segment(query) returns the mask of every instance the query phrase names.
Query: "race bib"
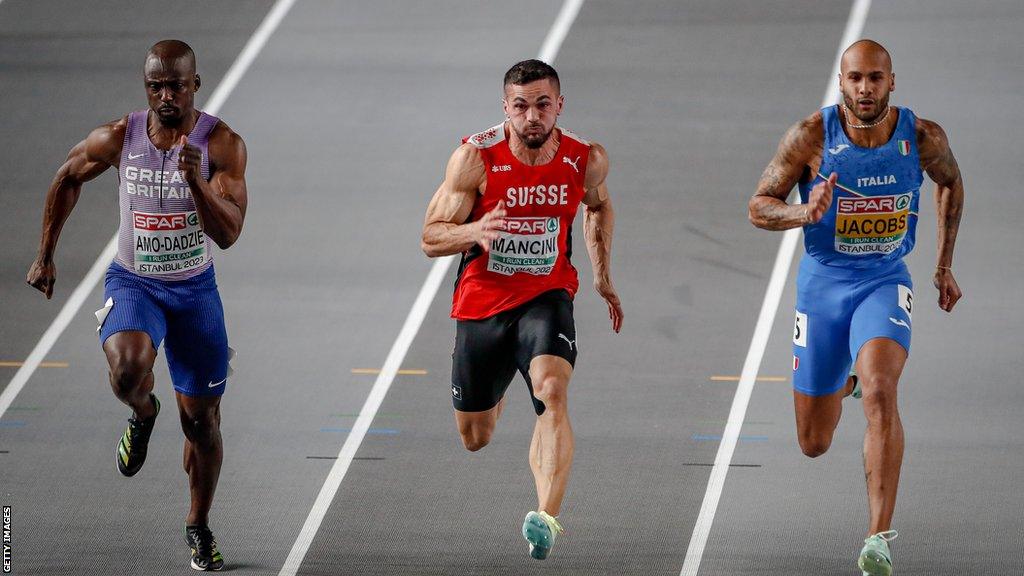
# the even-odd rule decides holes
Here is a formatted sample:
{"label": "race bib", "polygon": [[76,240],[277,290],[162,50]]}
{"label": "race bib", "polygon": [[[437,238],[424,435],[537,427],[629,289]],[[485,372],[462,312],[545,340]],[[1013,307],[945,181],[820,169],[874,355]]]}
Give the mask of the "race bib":
{"label": "race bib", "polygon": [[838,199],[835,234],[835,250],[840,253],[854,256],[872,254],[888,254],[899,248],[908,229],[908,222],[912,193],[866,197],[842,197]]}
{"label": "race bib", "polygon": [[560,229],[560,220],[556,217],[521,217],[517,218],[506,218],[500,236],[491,242],[487,270],[508,276],[521,273],[537,275],[549,275],[553,269],[559,254],[558,242]]}
{"label": "race bib", "polygon": [[134,249],[134,266],[137,273],[147,275],[159,275],[183,272],[197,268],[205,264],[209,257],[204,233],[199,223],[199,218],[196,211],[156,214],[133,212]]}

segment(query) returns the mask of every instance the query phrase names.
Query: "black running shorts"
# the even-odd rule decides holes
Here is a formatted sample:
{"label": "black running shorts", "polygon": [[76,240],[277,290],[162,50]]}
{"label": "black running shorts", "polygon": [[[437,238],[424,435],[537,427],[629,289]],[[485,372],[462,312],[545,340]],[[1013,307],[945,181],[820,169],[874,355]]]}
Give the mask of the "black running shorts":
{"label": "black running shorts", "polygon": [[535,410],[538,415],[544,413],[544,404],[533,396],[533,389],[528,367],[533,358],[542,355],[556,355],[575,365],[577,350],[572,300],[568,292],[560,289],[547,292],[522,305],[481,320],[457,320],[456,341],[453,356],[452,383],[451,391],[455,410],[467,412],[487,411],[499,403],[517,370],[522,374],[529,388]]}

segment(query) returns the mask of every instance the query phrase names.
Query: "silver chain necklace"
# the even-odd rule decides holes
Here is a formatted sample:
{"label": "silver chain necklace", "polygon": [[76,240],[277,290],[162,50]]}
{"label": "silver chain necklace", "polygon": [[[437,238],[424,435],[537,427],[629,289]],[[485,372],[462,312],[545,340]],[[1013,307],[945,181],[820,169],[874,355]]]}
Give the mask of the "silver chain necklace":
{"label": "silver chain necklace", "polygon": [[854,124],[850,121],[849,114],[847,107],[844,104],[842,107],[844,115],[846,119],[848,127],[858,129],[867,129],[872,128],[884,122],[887,118],[891,109],[889,105],[880,119],[870,124]]}

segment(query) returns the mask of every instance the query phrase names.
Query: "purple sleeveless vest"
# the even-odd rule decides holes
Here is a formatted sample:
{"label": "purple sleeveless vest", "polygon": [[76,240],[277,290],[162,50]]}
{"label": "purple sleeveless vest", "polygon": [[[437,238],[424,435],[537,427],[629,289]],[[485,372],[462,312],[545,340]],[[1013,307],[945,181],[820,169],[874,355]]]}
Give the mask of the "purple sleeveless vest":
{"label": "purple sleeveless vest", "polygon": [[[202,230],[190,188],[177,168],[179,145],[167,151],[158,150],[148,137],[147,126],[148,110],[132,112],[129,116],[118,173],[119,183],[120,221],[116,262],[135,274],[162,280],[182,280],[196,276],[213,266],[207,238]],[[210,176],[208,148],[209,135],[220,119],[201,112],[188,138],[190,144],[199,148],[202,154],[201,176],[208,180]]]}

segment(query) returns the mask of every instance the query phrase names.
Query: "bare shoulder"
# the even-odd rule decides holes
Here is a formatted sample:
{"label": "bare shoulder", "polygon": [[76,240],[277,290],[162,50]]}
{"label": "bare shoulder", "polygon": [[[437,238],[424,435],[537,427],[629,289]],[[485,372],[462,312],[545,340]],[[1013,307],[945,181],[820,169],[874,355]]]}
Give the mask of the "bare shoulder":
{"label": "bare shoulder", "polygon": [[101,161],[109,165],[118,165],[128,124],[128,116],[103,124],[91,131],[84,141],[83,150],[90,161]]}
{"label": "bare shoulder", "polygon": [[448,185],[457,190],[475,190],[482,186],[486,179],[485,167],[480,150],[471,143],[463,143],[451,154],[446,170],[445,179]]}
{"label": "bare shoulder", "polygon": [[926,171],[932,180],[940,184],[953,184],[960,176],[958,165],[950,149],[946,133],[938,123],[922,118],[917,118],[915,127],[921,168]]}
{"label": "bare shoulder", "polygon": [[609,162],[606,150],[602,145],[596,142],[591,142],[590,147],[585,178],[585,186],[589,189],[599,185],[604,182],[607,176],[609,168]]}
{"label": "bare shoulder", "polygon": [[208,141],[208,147],[211,163],[216,167],[224,169],[231,166],[244,166],[247,158],[247,150],[243,139],[226,124],[223,120],[219,120],[210,133]]}
{"label": "bare shoulder", "polygon": [[933,121],[922,118],[916,118],[915,129],[920,153],[931,152],[937,149],[943,149],[948,147],[948,140],[945,132],[939,124]]}
{"label": "bare shoulder", "polygon": [[794,153],[812,155],[819,151],[824,142],[824,125],[823,116],[820,110],[795,123],[787,131],[780,145],[780,150],[784,146],[786,150]]}

